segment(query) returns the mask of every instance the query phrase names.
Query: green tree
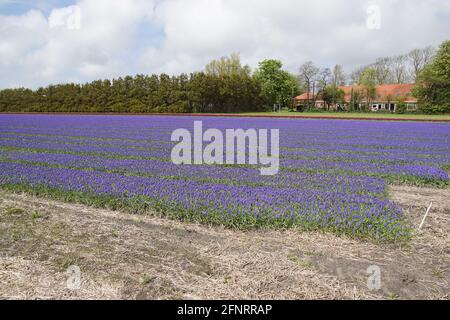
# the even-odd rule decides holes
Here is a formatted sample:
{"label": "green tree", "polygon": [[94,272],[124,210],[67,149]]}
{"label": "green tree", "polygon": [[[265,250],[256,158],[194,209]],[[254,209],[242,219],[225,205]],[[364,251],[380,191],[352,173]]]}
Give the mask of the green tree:
{"label": "green tree", "polygon": [[366,104],[366,109],[372,101],[376,98],[376,86],[377,82],[376,77],[376,70],[372,68],[367,68],[361,73],[358,84],[362,86],[363,88],[363,92]]}
{"label": "green tree", "polygon": [[400,99],[399,100],[396,107],[396,113],[400,114],[404,114],[407,110],[407,105],[404,98]]}
{"label": "green tree", "polygon": [[344,102],[345,92],[341,89],[332,85],[333,86],[329,86],[324,89],[322,94],[325,102],[328,106],[330,105],[334,105],[339,104],[343,105]]}
{"label": "green tree", "polygon": [[293,96],[298,93],[298,85],[296,77],[288,72],[282,69],[282,63],[278,60],[265,60],[259,63],[259,68],[255,74],[255,79],[260,82],[263,97],[267,105],[270,106],[277,104],[284,106],[288,106]]}
{"label": "green tree", "polygon": [[362,102],[363,97],[362,90],[356,89],[352,87],[351,91],[351,95],[349,107],[350,111],[355,111],[359,110],[359,106]]}
{"label": "green tree", "polygon": [[418,97],[420,110],[427,113],[446,112],[450,112],[450,41],[446,41],[441,44],[437,53],[433,61],[427,65],[419,75],[417,86],[415,90],[415,95]]}
{"label": "green tree", "polygon": [[205,73],[210,75],[221,76],[228,76],[234,74],[243,75],[247,75],[249,76],[251,72],[250,67],[246,65],[244,66],[241,65],[240,57],[239,53],[233,53],[228,57],[222,57],[217,60],[213,60],[205,66]]}
{"label": "green tree", "polygon": [[[302,83],[303,88],[307,93],[309,109],[314,107],[317,95],[315,88],[316,81],[319,80],[320,68],[316,67],[312,61],[309,61],[300,66],[299,71],[299,78]],[[312,95],[310,95],[311,90],[312,91]]]}

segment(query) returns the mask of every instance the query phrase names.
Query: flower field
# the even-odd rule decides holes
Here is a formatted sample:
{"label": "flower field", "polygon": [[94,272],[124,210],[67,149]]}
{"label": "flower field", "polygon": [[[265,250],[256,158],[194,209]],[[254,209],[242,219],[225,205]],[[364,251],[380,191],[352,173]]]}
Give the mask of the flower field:
{"label": "flower field", "polygon": [[[243,228],[296,226],[308,230],[323,230],[379,240],[396,240],[408,237],[410,230],[401,208],[388,199],[387,185],[391,183],[438,187],[450,185],[448,173],[450,162],[450,123],[374,122],[365,121],[200,117],[140,116],[73,116],[51,115],[0,115],[0,186],[4,189],[29,192],[92,205],[138,212],[153,210],[170,217]],[[170,141],[172,131],[179,128],[192,129],[194,120],[203,120],[203,126],[223,130],[231,128],[280,129],[280,172],[273,176],[261,176],[259,168],[247,165],[234,166],[204,165],[173,165],[170,158],[171,150],[175,143]]]}

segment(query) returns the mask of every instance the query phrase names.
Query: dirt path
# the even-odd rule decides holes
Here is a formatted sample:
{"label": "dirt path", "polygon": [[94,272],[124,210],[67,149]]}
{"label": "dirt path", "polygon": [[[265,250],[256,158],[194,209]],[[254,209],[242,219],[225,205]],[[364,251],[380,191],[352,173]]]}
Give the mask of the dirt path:
{"label": "dirt path", "polygon": [[[392,197],[408,210],[412,223],[417,226],[431,199],[435,203],[423,230],[405,248],[394,245],[379,245],[321,233],[302,233],[295,230],[275,231],[241,232],[178,222],[150,216],[141,216],[103,210],[20,195],[0,192],[0,299],[45,298],[77,299],[81,298],[158,299],[288,299],[421,298],[450,299],[449,280],[449,255],[450,207],[449,190],[424,189],[396,187],[391,190]],[[381,289],[369,291],[367,267],[377,265],[381,273]],[[67,272],[74,269],[81,272],[81,285],[74,291],[74,273]]]}

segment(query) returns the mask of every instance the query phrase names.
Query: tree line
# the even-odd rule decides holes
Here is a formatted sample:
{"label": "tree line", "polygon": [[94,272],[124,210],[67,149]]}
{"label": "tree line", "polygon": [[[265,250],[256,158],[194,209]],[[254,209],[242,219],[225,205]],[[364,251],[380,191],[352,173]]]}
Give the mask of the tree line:
{"label": "tree line", "polygon": [[358,84],[367,89],[362,92],[355,92],[351,106],[359,105],[359,101],[369,101],[377,84],[414,82],[418,85],[415,93],[419,99],[419,107],[422,112],[450,112],[450,66],[450,41],[445,41],[437,51],[431,47],[413,50],[408,55],[380,58],[371,64],[360,68],[347,75],[340,64],[330,68],[320,68],[310,61],[303,64],[296,75],[283,70],[282,61],[269,59],[260,62],[258,68],[253,72],[249,66],[241,64],[239,53],[211,61],[202,72],[172,76],[166,74],[154,75],[139,75],[109,80],[98,80],[83,84],[74,83],[51,85],[34,90],[23,88],[0,90],[0,112],[111,112],[160,113],[196,113],[211,112],[215,113],[254,112],[272,110],[273,106],[287,107],[292,106],[292,98],[301,93],[307,93],[314,101],[319,95],[329,104],[343,103],[344,93],[338,87],[348,84]]}
{"label": "tree line", "polygon": [[[355,85],[370,86],[371,88],[363,91],[370,94],[376,85],[391,84],[416,83],[421,73],[427,65],[431,63],[436,55],[436,50],[430,46],[425,48],[415,49],[407,54],[390,57],[379,57],[375,62],[355,69],[350,74],[346,74],[342,66],[338,64],[331,68],[319,68],[311,61],[307,62],[300,66],[298,74],[299,83],[304,92],[311,96],[313,101],[319,94],[323,97],[325,101],[331,103],[342,102],[343,98],[343,92],[337,87],[347,85]],[[358,95],[364,96],[364,93],[357,92],[355,99],[361,100]]]}
{"label": "tree line", "polygon": [[260,86],[251,76],[234,74],[218,76],[200,72],[188,75],[170,76],[166,74],[156,75],[139,75],[109,80],[99,80],[83,84],[67,84],[53,85],[35,90],[25,89],[8,89],[0,91],[0,112],[103,112],[164,113],[201,112],[229,112],[258,111],[263,103],[260,93]]}
{"label": "tree line", "polygon": [[415,49],[406,54],[389,57],[383,57],[377,58],[375,62],[358,68],[350,74],[350,83],[358,83],[361,75],[366,69],[374,69],[376,84],[392,84],[413,83],[417,82],[419,76],[426,66],[432,61],[436,54],[436,49],[429,45],[428,47]]}
{"label": "tree line", "polygon": [[450,41],[444,41],[437,50],[431,46],[426,48],[414,49],[407,54],[390,57],[380,57],[373,63],[358,68],[348,75],[344,71],[342,65],[336,65],[332,68],[320,68],[310,61],[300,66],[298,73],[300,88],[310,96],[310,103],[311,108],[319,95],[328,104],[344,103],[344,92],[338,88],[346,84],[362,86],[362,90],[355,90],[352,94],[352,101],[350,101],[350,111],[368,111],[359,105],[366,101],[366,105],[376,97],[376,85],[389,84],[416,83],[416,88],[413,93],[419,100],[419,111],[425,113],[441,113],[450,112]]}
{"label": "tree line", "polygon": [[247,66],[241,64],[239,54],[233,54],[227,57],[211,61],[202,72],[172,76],[166,74],[154,75],[139,75],[109,80],[98,80],[83,84],[70,83],[66,84],[51,85],[33,90],[24,88],[0,90],[0,112],[95,112],[170,113],[199,113],[208,112],[221,113],[262,111],[276,103],[287,106],[292,96],[298,93],[298,85],[294,77],[282,69],[281,62],[274,60],[266,60],[260,63],[260,67],[254,72]]}

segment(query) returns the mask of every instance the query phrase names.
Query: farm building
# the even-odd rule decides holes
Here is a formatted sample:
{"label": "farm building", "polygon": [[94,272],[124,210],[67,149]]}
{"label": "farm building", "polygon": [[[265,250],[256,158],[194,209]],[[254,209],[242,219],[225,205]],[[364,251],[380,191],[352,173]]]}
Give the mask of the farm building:
{"label": "farm building", "polygon": [[[417,98],[413,97],[412,92],[415,84],[388,84],[384,85],[378,85],[377,84],[375,98],[368,101],[368,105],[369,109],[374,112],[383,110],[395,112],[398,104],[401,101],[405,103],[408,111],[413,111],[417,109]],[[294,98],[294,105],[298,110],[308,105],[314,104],[315,108],[332,110],[341,109],[348,109],[351,101],[356,99],[357,94],[361,97],[358,106],[367,104],[363,87],[355,85],[356,86],[342,86],[338,88],[344,91],[344,101],[334,104],[328,104],[323,98],[320,93],[316,95],[312,93],[305,93]]]}

